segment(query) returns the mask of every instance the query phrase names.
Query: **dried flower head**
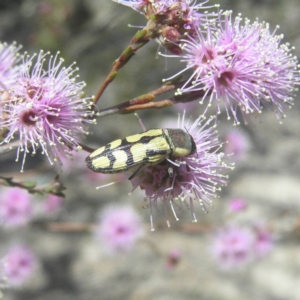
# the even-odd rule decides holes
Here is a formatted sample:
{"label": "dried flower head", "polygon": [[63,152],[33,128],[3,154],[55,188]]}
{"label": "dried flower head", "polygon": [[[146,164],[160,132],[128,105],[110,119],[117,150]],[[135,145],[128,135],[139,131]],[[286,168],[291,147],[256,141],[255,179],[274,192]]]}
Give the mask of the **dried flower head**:
{"label": "dried flower head", "polygon": [[7,93],[3,106],[3,113],[0,119],[0,128],[7,127],[10,131],[1,143],[9,143],[17,136],[19,143],[16,160],[18,160],[21,152],[23,153],[23,158],[21,171],[23,171],[25,161],[27,153],[35,154],[38,147],[42,148],[42,153],[46,155],[51,165],[55,161],[59,161],[58,154],[69,156],[80,147],[79,142],[80,135],[88,133],[84,125],[87,122],[93,122],[91,108],[92,104],[90,98],[82,98],[82,90],[85,85],[85,82],[76,82],[76,76],[74,74],[78,69],[73,69],[73,65],[67,68],[62,66],[63,60],[58,58],[58,54],[54,57],[41,51],[38,55],[24,57],[23,63],[19,68],[18,77],[13,87]]}
{"label": "dried flower head", "polygon": [[145,192],[145,199],[148,203],[151,209],[151,227],[153,231],[152,208],[157,206],[158,200],[163,202],[167,223],[170,226],[166,207],[169,203],[173,212],[176,221],[178,218],[175,212],[175,208],[181,208],[183,204],[191,209],[193,220],[195,223],[197,220],[194,208],[194,200],[198,202],[204,211],[206,211],[206,205],[210,206],[212,203],[212,199],[217,197],[217,192],[221,190],[221,186],[226,185],[227,177],[224,173],[227,169],[233,167],[223,162],[224,154],[219,151],[222,145],[217,136],[217,132],[215,126],[208,125],[216,118],[212,117],[201,126],[201,118],[198,118],[194,123],[186,122],[184,114],[182,119],[178,121],[178,127],[188,132],[193,138],[196,145],[196,153],[188,156],[179,158],[173,164],[166,160],[159,164],[152,166],[145,166],[131,181],[133,186],[133,190],[139,187]]}
{"label": "dried flower head", "polygon": [[[206,0],[200,3],[196,3],[196,1],[192,0],[157,0],[153,1],[149,0],[113,0],[116,2],[126,6],[130,7],[135,10],[146,16],[147,19],[159,18],[160,23],[162,24],[166,23],[170,25],[184,26],[187,30],[192,27],[195,29],[201,24],[201,19],[207,19],[203,17],[209,14],[207,11],[201,14],[197,11],[204,10],[215,7],[219,7],[219,5],[204,6],[210,1]],[[184,24],[180,24],[183,20]]]}
{"label": "dried flower head", "polygon": [[0,221],[3,226],[7,228],[11,228],[23,226],[27,224],[31,219],[33,215],[33,211],[32,196],[25,190],[17,188],[9,188],[5,191],[1,192],[0,201]]}
{"label": "dried flower head", "polygon": [[113,254],[119,252],[125,252],[131,250],[134,246],[137,240],[137,239],[141,237],[143,231],[141,222],[139,217],[135,211],[131,207],[127,206],[110,206],[105,209],[101,212],[99,222],[95,232],[96,234],[96,238],[101,242],[101,246],[105,247],[108,253]]}
{"label": "dried flower head", "polygon": [[[151,37],[157,39],[161,45],[167,49],[172,53],[176,54],[181,53],[181,49],[179,46],[179,40],[187,34],[194,36],[198,28],[207,26],[214,21],[218,14],[213,12],[208,13],[207,9],[215,7],[219,7],[219,5],[206,6],[207,0],[197,4],[195,0],[157,0],[153,1],[149,0],[114,0],[114,1],[130,7],[144,15],[149,20],[146,28],[151,33]],[[205,12],[200,12],[201,10],[205,10]]]}
{"label": "dried flower head", "polygon": [[[276,111],[278,119],[285,118],[284,110],[292,106],[293,99],[300,78],[297,58],[291,55],[291,49],[288,44],[280,44],[284,35],[276,35],[274,30],[272,34],[267,23],[261,23],[257,21],[253,23],[246,19],[242,25],[243,20],[240,15],[232,21],[231,12],[225,12],[219,20],[218,24],[211,26],[207,26],[206,32],[199,28],[196,36],[190,36],[182,41],[183,54],[179,56],[186,65],[184,69],[168,80],[188,70],[193,70],[192,74],[182,87],[178,89],[177,94],[202,91],[204,95],[199,103],[208,102],[207,108],[215,102],[217,115],[221,113],[222,103],[224,106],[229,120],[233,117],[234,124],[239,124],[239,112],[246,124],[249,120],[249,115],[255,113],[261,113],[264,107],[268,107]],[[208,111],[206,107],[204,114]]]}
{"label": "dried flower head", "polygon": [[29,278],[33,273],[35,267],[37,263],[35,256],[31,250],[27,247],[22,245],[18,245],[11,248],[4,258],[4,273],[7,278],[7,284],[14,287],[23,285]]}

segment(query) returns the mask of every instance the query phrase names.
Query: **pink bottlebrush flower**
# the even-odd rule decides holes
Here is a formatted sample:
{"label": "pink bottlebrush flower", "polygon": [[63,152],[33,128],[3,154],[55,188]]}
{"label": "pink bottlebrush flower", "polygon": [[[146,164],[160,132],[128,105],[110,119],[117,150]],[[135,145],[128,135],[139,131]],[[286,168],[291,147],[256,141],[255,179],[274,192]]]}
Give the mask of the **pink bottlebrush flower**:
{"label": "pink bottlebrush flower", "polygon": [[0,128],[6,127],[10,130],[6,137],[1,143],[10,143],[16,136],[19,140],[19,146],[17,152],[17,161],[22,152],[23,156],[21,171],[23,171],[25,161],[27,153],[35,154],[38,147],[42,148],[42,152],[46,155],[51,165],[55,161],[60,162],[58,155],[71,156],[76,149],[80,149],[79,143],[80,135],[88,133],[83,123],[93,122],[91,109],[92,103],[90,98],[81,98],[82,90],[85,85],[85,82],[75,82],[76,77],[74,74],[78,69],[73,69],[73,65],[67,68],[62,66],[63,60],[58,58],[58,54],[54,57],[41,51],[39,54],[32,57],[25,57],[23,63],[19,68],[18,77],[13,88],[8,91],[10,97],[6,97],[3,107],[4,114],[0,120]]}
{"label": "pink bottlebrush flower", "polygon": [[106,249],[109,253],[125,252],[131,250],[134,246],[137,240],[137,239],[141,237],[143,231],[141,222],[139,217],[136,213],[131,207],[123,206],[118,207],[116,206],[111,206],[103,210],[100,215],[100,219],[96,229],[96,237]]}
{"label": "pink bottlebrush flower", "polygon": [[166,161],[153,166],[146,166],[131,179],[133,190],[139,187],[145,192],[145,199],[148,203],[151,209],[151,227],[153,231],[152,208],[156,208],[159,201],[163,202],[167,223],[170,227],[167,211],[167,204],[170,204],[173,213],[176,220],[179,220],[175,212],[175,208],[180,208],[187,205],[190,209],[194,223],[197,221],[194,206],[195,200],[205,212],[206,210],[206,205],[212,205],[212,199],[217,197],[217,192],[227,183],[227,176],[223,174],[230,166],[223,161],[224,153],[219,152],[222,144],[219,140],[214,126],[209,127],[210,122],[216,118],[210,118],[201,128],[201,118],[196,119],[193,124],[185,123],[185,115],[178,123],[180,128],[187,131],[193,138],[196,145],[196,152],[189,156],[178,158],[175,162],[177,166]]}
{"label": "pink bottlebrush flower", "polygon": [[240,267],[253,259],[253,250],[254,238],[253,233],[249,230],[241,228],[235,227],[230,227],[228,228],[224,228],[220,230],[214,235],[210,251],[212,255],[222,270],[223,269],[231,269],[236,267]]}
{"label": "pink bottlebrush flower", "polygon": [[45,213],[47,215],[54,215],[58,213],[61,210],[64,198],[54,195],[50,194],[51,195],[48,195],[47,199],[44,200],[43,207],[43,213]]}
{"label": "pink bottlebrush flower", "polygon": [[223,102],[229,120],[233,116],[234,124],[240,124],[238,113],[240,112],[246,124],[249,119],[249,115],[256,113],[261,113],[264,107],[268,107],[275,111],[279,119],[285,117],[284,110],[292,106],[294,94],[299,84],[299,70],[297,58],[292,56],[289,44],[281,44],[282,36],[270,32],[268,23],[250,23],[248,19],[242,24],[243,19],[239,16],[232,21],[230,12],[225,12],[216,25],[212,26],[207,26],[206,33],[200,28],[195,36],[190,36],[182,41],[183,54],[177,55],[187,66],[181,71],[166,80],[169,80],[188,70],[193,70],[192,74],[182,87],[178,89],[177,94],[192,92],[200,92],[204,94],[199,104],[209,103],[203,114],[205,114],[208,107],[215,103],[217,115],[221,112]]}
{"label": "pink bottlebrush flower", "polygon": [[21,48],[21,46],[18,46],[14,43],[9,45],[5,43],[0,43],[0,92],[7,91],[8,91],[12,84],[14,84],[16,80],[18,73],[16,65],[20,60],[21,58],[18,52]]}
{"label": "pink bottlebrush flower", "polygon": [[36,266],[37,262],[35,256],[31,250],[25,246],[20,245],[12,247],[3,259],[4,263],[4,273],[7,278],[7,284],[10,286],[15,287],[23,285],[32,275]]}
{"label": "pink bottlebrush flower", "polygon": [[246,201],[244,199],[240,198],[236,198],[231,200],[230,200],[229,204],[229,208],[230,212],[239,212],[246,209],[248,205]]}
{"label": "pink bottlebrush flower", "polygon": [[248,137],[243,131],[235,129],[232,129],[225,134],[224,139],[226,140],[226,144],[224,146],[224,150],[227,155],[233,154],[234,156],[235,161],[240,160],[245,156],[247,152],[250,148],[250,142]]}
{"label": "pink bottlebrush flower", "polygon": [[264,257],[268,254],[270,253],[274,246],[273,238],[272,234],[268,228],[261,226],[255,226],[254,228],[255,236],[254,249],[255,253],[259,258]]}
{"label": "pink bottlebrush flower", "polygon": [[26,225],[32,218],[33,214],[32,196],[26,191],[22,189],[16,188],[10,188],[5,191],[1,193],[0,200],[0,221],[3,226],[7,228],[17,227]]}

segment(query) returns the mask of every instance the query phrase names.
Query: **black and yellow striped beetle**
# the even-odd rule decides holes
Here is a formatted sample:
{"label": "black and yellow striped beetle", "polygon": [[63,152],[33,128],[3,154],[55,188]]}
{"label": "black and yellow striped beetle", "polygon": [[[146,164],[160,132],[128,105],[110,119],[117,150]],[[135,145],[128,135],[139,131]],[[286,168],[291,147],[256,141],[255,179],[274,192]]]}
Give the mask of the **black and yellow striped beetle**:
{"label": "black and yellow striped beetle", "polygon": [[86,159],[87,167],[94,171],[101,173],[113,173],[124,172],[130,170],[134,170],[134,172],[129,179],[130,179],[139,171],[141,167],[154,165],[159,163],[166,159],[170,161],[174,158],[189,156],[196,152],[196,145],[191,135],[181,129],[151,129],[139,134],[129,136],[122,139],[118,139],[104,146],[99,148],[90,154]]}

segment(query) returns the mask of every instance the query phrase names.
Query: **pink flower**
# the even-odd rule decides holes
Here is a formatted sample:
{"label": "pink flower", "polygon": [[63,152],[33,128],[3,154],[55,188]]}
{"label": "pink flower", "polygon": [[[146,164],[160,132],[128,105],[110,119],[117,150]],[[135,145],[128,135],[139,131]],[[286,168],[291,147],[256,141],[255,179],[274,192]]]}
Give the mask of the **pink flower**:
{"label": "pink flower", "polygon": [[73,65],[67,68],[62,66],[63,60],[58,58],[58,54],[54,57],[42,52],[32,57],[25,57],[23,63],[18,69],[19,71],[17,79],[13,87],[9,90],[4,102],[3,109],[4,114],[0,120],[0,128],[8,128],[9,132],[5,138],[1,143],[9,143],[17,136],[19,140],[19,146],[17,152],[17,161],[21,153],[23,154],[23,159],[21,171],[23,171],[25,161],[27,153],[35,154],[38,147],[42,148],[42,153],[46,155],[51,164],[57,160],[60,164],[59,154],[69,157],[76,149],[80,149],[79,143],[81,134],[87,134],[84,123],[93,122],[91,108],[92,104],[90,98],[81,98],[82,90],[85,85],[84,82],[75,82],[76,77],[74,74],[78,69],[72,69]]}
{"label": "pink flower", "polygon": [[221,112],[221,103],[224,104],[228,119],[233,118],[234,124],[239,124],[238,110],[240,112],[246,124],[249,120],[249,115],[256,113],[261,113],[264,107],[268,107],[275,111],[278,118],[285,118],[284,110],[292,106],[293,100],[300,78],[297,58],[291,55],[291,50],[288,44],[281,44],[282,36],[270,32],[268,24],[256,22],[251,23],[246,19],[242,25],[242,19],[239,15],[233,22],[231,18],[231,12],[225,12],[215,26],[207,26],[206,33],[200,28],[195,36],[190,36],[182,41],[183,54],[178,56],[187,66],[168,80],[188,70],[192,70],[192,74],[182,87],[178,89],[177,94],[200,91],[204,94],[200,101],[202,105],[205,101],[209,104],[202,114],[205,114],[208,107],[215,103],[216,115]]}
{"label": "pink flower", "polygon": [[3,226],[7,228],[10,227],[18,227],[26,225],[31,219],[33,214],[32,196],[26,191],[22,189],[16,188],[9,188],[1,193],[0,200],[0,219]]}
{"label": "pink flower", "polygon": [[19,245],[11,248],[4,258],[4,273],[7,277],[7,282],[9,285],[14,287],[23,285],[29,278],[32,275],[37,262],[35,257],[33,253],[30,249],[25,246]]}
{"label": "pink flower", "polygon": [[255,226],[254,230],[255,232],[255,236],[254,249],[256,254],[260,259],[260,257],[264,257],[268,254],[270,253],[274,246],[273,237],[269,229],[265,227],[261,226]]}
{"label": "pink flower", "polygon": [[140,238],[142,234],[142,225],[139,217],[136,213],[131,207],[123,206],[110,206],[100,213],[100,219],[96,229],[96,236],[109,253],[125,252],[131,250],[134,246],[138,238]]}
{"label": "pink flower", "polygon": [[227,155],[234,154],[234,157],[235,161],[240,160],[245,156],[250,147],[250,142],[248,137],[243,131],[235,129],[232,129],[226,133],[224,139],[228,142],[224,144],[224,148],[225,152]]}
{"label": "pink flower", "polygon": [[219,230],[214,236],[213,241],[211,247],[211,252],[214,258],[221,268],[222,269],[230,269],[241,266],[250,261],[253,257],[253,251],[254,237],[253,233],[249,230],[235,227],[230,227]]}
{"label": "pink flower", "polygon": [[185,123],[185,116],[183,116],[181,121],[178,122],[180,128],[187,131],[192,137],[196,146],[196,153],[183,157],[177,158],[175,162],[177,166],[171,163],[166,160],[156,165],[144,167],[131,181],[133,186],[133,190],[139,187],[145,192],[145,200],[148,201],[151,211],[151,228],[153,229],[152,207],[157,207],[158,200],[163,202],[167,225],[170,226],[167,210],[167,205],[170,205],[171,209],[176,220],[178,220],[175,210],[177,208],[189,207],[192,215],[193,221],[197,222],[194,205],[198,203],[203,210],[207,211],[206,206],[211,206],[213,198],[217,197],[217,192],[227,183],[227,175],[223,174],[233,167],[224,163],[224,153],[219,151],[222,145],[217,136],[215,126],[208,126],[215,118],[210,118],[205,124],[201,124],[202,118],[197,118],[193,124]]}
{"label": "pink flower", "polygon": [[49,194],[51,195],[48,195],[47,199],[44,200],[43,207],[43,212],[47,214],[48,215],[52,215],[57,213],[61,210],[63,202],[63,198],[55,195]]}
{"label": "pink flower", "polygon": [[246,209],[248,205],[246,201],[244,199],[240,198],[236,198],[231,200],[230,199],[229,206],[229,210],[232,212],[238,212]]}
{"label": "pink flower", "polygon": [[20,51],[21,46],[16,46],[15,42],[14,44],[9,45],[5,43],[0,43],[0,90],[1,92],[6,91],[8,91],[12,84],[14,84],[17,77],[17,69],[16,65],[20,60],[20,56],[18,53],[19,49]]}

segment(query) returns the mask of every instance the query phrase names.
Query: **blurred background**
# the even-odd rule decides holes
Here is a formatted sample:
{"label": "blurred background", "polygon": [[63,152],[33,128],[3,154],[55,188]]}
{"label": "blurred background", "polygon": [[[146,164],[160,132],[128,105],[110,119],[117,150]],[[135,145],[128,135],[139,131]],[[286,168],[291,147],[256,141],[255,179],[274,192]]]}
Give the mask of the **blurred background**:
{"label": "blurred background", "polygon": [[[274,300],[300,299],[300,118],[299,95],[293,109],[287,112],[287,119],[280,125],[273,111],[264,111],[261,117],[253,120],[254,125],[235,128],[221,114],[219,130],[222,139],[228,140],[229,152],[235,152],[236,169],[230,172],[230,181],[207,214],[197,207],[198,223],[193,224],[189,209],[178,211],[179,222],[171,217],[171,227],[167,228],[163,207],[153,211],[155,231],[150,231],[149,221],[150,211],[143,200],[143,192],[136,190],[130,196],[131,184],[124,176],[94,174],[85,171],[84,154],[66,165],[64,172],[59,176],[67,188],[65,200],[55,200],[46,210],[43,206],[49,198],[35,196],[35,215],[26,226],[16,229],[0,229],[0,249],[2,256],[15,245],[26,245],[33,253],[27,260],[27,264],[34,264],[33,270],[25,283],[8,288],[4,277],[2,291],[4,299],[18,300],[135,299],[149,299],[166,300],[170,299],[235,300],[261,299]],[[2,42],[23,44],[23,50],[32,54],[42,49],[55,53],[59,50],[67,66],[76,60],[81,79],[87,83],[86,91],[89,96],[95,94],[114,61],[129,42],[137,29],[126,25],[144,26],[145,18],[131,9],[108,0],[0,0],[0,37]],[[119,103],[153,90],[161,85],[161,80],[180,70],[180,63],[162,58],[156,58],[157,44],[153,40],[135,55],[105,92],[98,105],[102,109]],[[296,47],[294,54],[300,58],[300,2],[296,0],[220,0],[221,8],[233,10],[235,16],[239,13],[253,21],[257,18],[269,22],[272,32],[279,23],[278,33],[284,33],[284,41]],[[91,230],[93,224],[99,224],[99,216],[111,204],[116,210],[123,205],[134,207],[138,225],[143,233],[131,247],[130,251],[111,251],[99,239],[100,231]],[[95,148],[118,138],[141,132],[139,122],[132,114],[100,118],[96,126],[90,128],[93,133],[85,142]],[[38,180],[39,184],[46,184],[53,179],[54,174],[50,167],[44,167],[44,158],[40,154],[28,161],[26,173],[20,174],[20,165],[14,162],[15,152],[1,157],[1,173],[19,180],[36,180],[36,169],[42,170]],[[183,106],[160,110],[142,111],[139,115],[148,129],[176,123],[178,112],[183,112]],[[219,242],[221,238],[230,240],[231,246],[236,243],[246,257],[226,265],[226,257],[221,255]],[[188,115],[196,118],[201,112],[197,105],[191,104],[185,107]],[[98,190],[94,188],[115,181],[121,181],[117,184]],[[8,188],[1,188],[0,193],[5,194]],[[255,246],[262,248],[253,254]],[[253,244],[254,239],[262,244]]]}

